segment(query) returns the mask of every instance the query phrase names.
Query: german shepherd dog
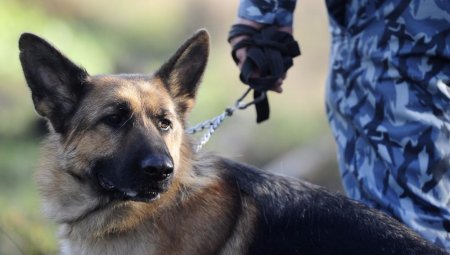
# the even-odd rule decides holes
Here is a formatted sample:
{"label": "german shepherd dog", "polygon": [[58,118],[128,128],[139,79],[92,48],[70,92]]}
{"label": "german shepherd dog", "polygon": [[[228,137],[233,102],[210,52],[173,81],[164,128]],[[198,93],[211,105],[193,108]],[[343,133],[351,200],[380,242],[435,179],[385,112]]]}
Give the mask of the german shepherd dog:
{"label": "german shepherd dog", "polygon": [[186,254],[190,255],[213,254],[303,254],[359,254],[416,254],[429,255],[446,253],[423,239],[394,219],[340,195],[332,194],[320,187],[301,181],[269,174],[255,168],[213,155],[193,152],[193,143],[184,130],[188,112],[192,109],[197,89],[206,65],[209,49],[209,37],[206,31],[200,30],[184,43],[168,61],[152,75],[136,74],[104,75],[92,76],[72,62],[39,36],[25,33],[19,39],[20,59],[36,111],[48,120],[50,132],[43,145],[43,159],[36,175],[37,185],[41,195],[45,214],[58,224],[61,254],[83,255],[123,254]]}

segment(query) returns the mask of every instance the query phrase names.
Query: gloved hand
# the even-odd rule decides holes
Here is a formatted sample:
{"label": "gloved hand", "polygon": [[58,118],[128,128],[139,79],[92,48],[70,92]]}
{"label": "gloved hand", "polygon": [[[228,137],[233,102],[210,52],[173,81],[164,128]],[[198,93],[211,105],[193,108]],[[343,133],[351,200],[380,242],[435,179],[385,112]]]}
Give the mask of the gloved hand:
{"label": "gloved hand", "polygon": [[[275,91],[281,93],[282,91],[281,85],[286,76],[286,72],[293,64],[292,58],[301,54],[298,43],[293,39],[291,27],[277,27],[260,24],[249,20],[239,19],[237,24],[233,25],[230,31],[228,40],[232,46],[232,57],[241,70],[240,74],[240,78],[243,83],[249,85],[254,91],[254,99],[258,98],[269,90]],[[257,123],[261,122],[269,118],[269,106],[267,97],[255,104],[257,112]]]}
{"label": "gloved hand", "polygon": [[[240,70],[242,69],[242,66],[246,59],[247,55],[248,47],[243,47],[236,50],[236,56],[238,60],[237,64]],[[240,24],[249,26],[258,30],[260,30],[267,25],[259,23],[249,20],[241,18],[238,18],[235,25]],[[287,76],[285,71],[282,76],[277,80],[269,90],[279,93],[283,92],[282,85],[284,80]],[[229,42],[232,48],[237,44],[243,40],[250,37],[247,35],[240,35],[230,39]],[[284,32],[288,33],[292,35],[293,29],[291,26],[287,26],[283,27],[278,27],[278,31]],[[259,69],[252,71],[251,76],[253,78],[260,77],[261,72]]]}

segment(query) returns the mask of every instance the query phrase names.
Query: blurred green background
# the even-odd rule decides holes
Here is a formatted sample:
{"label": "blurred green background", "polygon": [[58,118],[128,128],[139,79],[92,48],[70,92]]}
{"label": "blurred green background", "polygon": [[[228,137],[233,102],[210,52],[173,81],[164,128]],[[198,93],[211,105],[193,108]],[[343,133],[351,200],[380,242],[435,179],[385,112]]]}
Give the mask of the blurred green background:
{"label": "blurred green background", "polygon": [[[46,38],[75,62],[85,67],[90,74],[136,72],[153,72],[191,34],[198,28],[206,28],[212,36],[211,54],[208,67],[198,96],[197,105],[189,120],[192,125],[222,112],[224,108],[232,104],[246,88],[239,82],[237,69],[230,56],[230,49],[226,41],[227,33],[236,16],[238,0],[230,1],[184,0],[180,1],[148,0],[123,1],[117,0],[0,0],[0,254],[57,254],[56,227],[41,215],[39,201],[32,178],[39,152],[38,146],[44,135],[43,125],[34,111],[29,92],[24,80],[18,57],[17,40],[22,32],[32,32]],[[298,1],[293,35],[300,41],[303,55],[295,60],[295,65],[288,74],[282,94],[270,94],[271,110],[271,120],[256,126],[254,109],[237,113],[219,129],[205,149],[273,171],[308,179],[336,190],[340,190],[334,158],[334,147],[326,122],[323,96],[327,70],[329,40],[324,2],[320,1]]]}

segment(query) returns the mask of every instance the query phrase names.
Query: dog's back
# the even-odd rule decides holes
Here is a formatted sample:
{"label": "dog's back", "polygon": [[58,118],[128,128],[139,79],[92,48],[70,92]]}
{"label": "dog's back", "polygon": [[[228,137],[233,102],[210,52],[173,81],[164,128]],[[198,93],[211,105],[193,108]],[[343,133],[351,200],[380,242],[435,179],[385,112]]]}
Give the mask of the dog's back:
{"label": "dog's back", "polygon": [[248,254],[379,254],[409,254],[447,254],[417,235],[396,220],[378,211],[339,195],[330,193],[323,188],[296,180],[264,173],[260,170],[231,161],[223,159],[220,163],[223,173],[229,184],[234,186],[236,194],[246,201],[242,206],[244,212],[249,201],[253,202],[252,206],[256,206],[257,219],[249,247]]}

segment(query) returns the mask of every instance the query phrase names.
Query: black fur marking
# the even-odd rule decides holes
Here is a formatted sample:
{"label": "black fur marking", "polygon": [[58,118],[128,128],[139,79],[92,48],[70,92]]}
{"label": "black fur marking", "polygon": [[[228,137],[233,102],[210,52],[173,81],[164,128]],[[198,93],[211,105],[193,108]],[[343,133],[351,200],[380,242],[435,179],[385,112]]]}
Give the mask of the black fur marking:
{"label": "black fur marking", "polygon": [[[152,159],[167,159],[172,161],[166,145],[164,141],[157,130],[152,131],[140,129],[137,125],[123,134],[121,149],[120,154],[116,154],[112,157],[99,159],[95,162],[92,173],[98,181],[105,180],[111,188],[104,187],[107,185],[96,185],[101,188],[101,193],[113,199],[130,199],[143,201],[146,199],[152,200],[157,194],[167,191],[172,181],[173,176],[168,168],[162,168],[168,165],[155,165],[155,172],[148,172],[153,168],[147,166],[143,166],[143,160]],[[135,194],[135,196],[128,194]]]}
{"label": "black fur marking", "polygon": [[403,254],[407,255],[420,254],[448,254],[424,240],[394,219],[389,217],[382,213],[339,195],[331,194],[322,188],[280,177],[267,174],[259,170],[230,161],[224,159],[222,162],[225,175],[231,185],[238,185],[243,196],[254,198],[260,212],[255,236],[250,248],[249,254],[300,254],[304,255],[315,254],[319,255],[330,254],[375,254],[380,255],[393,254]]}
{"label": "black fur marking", "polygon": [[86,71],[73,63],[67,58],[42,38],[32,34],[24,33],[19,40],[20,58],[24,74],[32,93],[32,98],[36,109],[39,114],[49,119],[55,131],[64,134],[68,121],[73,114],[79,102],[86,93],[85,85],[85,81],[88,75]]}
{"label": "black fur marking", "polygon": [[100,119],[101,122],[117,130],[125,128],[127,129],[132,126],[134,121],[132,111],[130,106],[128,102],[116,102],[106,107],[108,113]]}

